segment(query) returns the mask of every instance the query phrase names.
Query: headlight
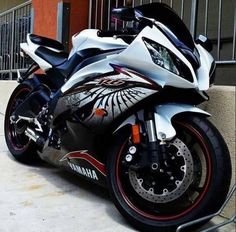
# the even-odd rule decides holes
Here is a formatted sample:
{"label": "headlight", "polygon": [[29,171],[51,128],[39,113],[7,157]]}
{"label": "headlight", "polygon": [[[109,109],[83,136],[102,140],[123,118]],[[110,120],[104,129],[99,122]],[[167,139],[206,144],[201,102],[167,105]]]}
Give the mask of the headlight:
{"label": "headlight", "polygon": [[191,72],[189,68],[172,52],[167,48],[149,39],[145,38],[143,38],[143,40],[149,52],[154,63],[171,72],[191,82],[193,82],[193,80]]}

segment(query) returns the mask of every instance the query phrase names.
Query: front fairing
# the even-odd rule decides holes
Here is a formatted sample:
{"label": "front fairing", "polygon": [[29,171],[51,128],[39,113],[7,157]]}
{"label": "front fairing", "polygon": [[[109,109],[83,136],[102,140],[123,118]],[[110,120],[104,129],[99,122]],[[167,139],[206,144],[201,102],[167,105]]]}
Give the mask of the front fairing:
{"label": "front fairing", "polygon": [[173,9],[168,6],[169,5],[158,3],[154,3],[148,4],[134,8],[138,11],[145,17],[152,18],[156,20],[155,24],[165,35],[179,50],[191,64],[193,68],[196,78],[196,82],[198,82],[198,86],[197,86],[199,90],[207,90],[209,87],[209,78],[210,70],[214,61],[214,60],[210,53],[204,49],[201,45],[195,43],[188,29],[179,16],[175,13]]}
{"label": "front fairing", "polygon": [[[90,63],[87,62],[85,66],[77,71],[62,88],[63,93],[86,78],[113,72],[115,71],[111,65],[112,64],[128,68],[137,72],[145,76],[159,85],[163,87],[168,86],[185,89],[196,89],[205,90],[209,88],[209,80],[210,64],[212,63],[213,59],[207,51],[200,45],[193,44],[200,54],[200,59],[201,67],[195,71],[190,61],[186,57],[170,39],[166,35],[160,28],[155,26],[151,27],[147,26],[141,31],[129,46],[121,52],[107,55],[96,60],[95,59]],[[182,77],[171,72],[154,63],[148,50],[142,38],[147,38],[151,40],[156,41],[164,47],[168,48],[171,51],[187,66],[190,71],[192,81],[187,80]]]}
{"label": "front fairing", "polygon": [[204,91],[209,89],[210,81],[210,76],[209,78],[211,68],[214,63],[214,59],[208,51],[204,49],[201,45],[196,45],[197,48],[200,55],[200,60],[201,64],[200,68],[196,71],[196,74],[198,82],[198,88],[200,91]]}
{"label": "front fairing", "polygon": [[168,6],[168,5],[160,3],[150,3],[152,4],[148,4],[136,7],[134,8],[138,11],[144,16],[148,18],[152,18],[169,28],[178,39],[180,41],[191,50],[193,51],[195,47],[193,39],[188,29],[179,16],[175,13],[173,9]]}
{"label": "front fairing", "polygon": [[[157,83],[162,86],[171,86],[179,88],[197,88],[198,82],[197,84],[197,79],[196,74],[191,64],[188,60],[179,50],[167,37],[160,29],[154,26],[152,28],[148,26],[143,29],[132,43],[131,43],[129,47],[119,54],[114,60],[118,65],[122,65],[136,70],[151,79]],[[180,76],[170,72],[154,63],[148,50],[146,46],[143,41],[143,38],[147,38],[151,40],[156,41],[164,47],[165,47],[171,51],[188,67],[192,77],[192,82],[186,80]]]}

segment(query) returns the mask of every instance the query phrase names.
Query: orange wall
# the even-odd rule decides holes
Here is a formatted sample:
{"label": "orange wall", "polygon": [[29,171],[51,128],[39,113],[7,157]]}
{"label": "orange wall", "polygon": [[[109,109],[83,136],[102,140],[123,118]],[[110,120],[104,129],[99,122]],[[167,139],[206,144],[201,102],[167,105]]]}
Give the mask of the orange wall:
{"label": "orange wall", "polygon": [[34,11],[34,33],[37,34],[55,39],[57,34],[57,8],[58,2],[61,0],[33,0],[32,3]]}
{"label": "orange wall", "polygon": [[88,27],[88,23],[89,1],[87,0],[68,0],[64,2],[70,2],[71,4],[70,15],[71,13],[70,22],[70,36],[71,36],[80,31],[87,28]]}
{"label": "orange wall", "polygon": [[[37,34],[55,39],[57,35],[57,10],[58,4],[62,0],[33,0],[32,3],[34,11],[34,33]],[[89,0],[64,0],[64,2],[70,3],[70,26],[70,38],[74,34],[88,27],[88,14]]]}

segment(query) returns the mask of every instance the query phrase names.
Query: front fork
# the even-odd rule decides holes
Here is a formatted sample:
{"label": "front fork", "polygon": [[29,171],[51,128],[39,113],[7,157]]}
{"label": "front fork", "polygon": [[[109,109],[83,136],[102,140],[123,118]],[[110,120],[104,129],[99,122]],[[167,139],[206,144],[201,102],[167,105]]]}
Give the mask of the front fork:
{"label": "front fork", "polygon": [[151,163],[151,168],[153,171],[157,170],[160,166],[161,158],[162,158],[159,154],[159,142],[157,138],[156,131],[155,123],[154,114],[152,109],[148,110],[147,109],[144,113],[144,117],[148,140],[148,158],[150,165]]}
{"label": "front fork", "polygon": [[144,112],[144,119],[146,123],[146,127],[148,138],[148,144],[149,150],[148,155],[151,168],[152,171],[157,171],[158,169],[161,173],[163,171],[162,167],[164,163],[166,163],[167,158],[166,143],[165,141],[166,137],[164,133],[161,134],[161,140],[159,140],[157,135],[156,132],[156,123],[154,115],[154,111],[155,110],[151,109]]}
{"label": "front fork", "polygon": [[[137,130],[134,134],[134,129],[132,129],[133,139],[133,144],[138,144],[146,150],[145,155],[142,156],[139,168],[147,168],[154,172],[158,171],[162,172],[162,167],[167,158],[166,149],[166,145],[164,133],[162,136],[162,140],[158,139],[156,132],[156,127],[155,122],[154,111],[153,109],[149,109],[144,112],[144,116],[143,120],[145,123],[142,128],[142,132],[145,132],[146,136],[142,137],[143,141],[135,139],[135,135],[137,138]],[[140,126],[139,122],[136,126]],[[139,141],[138,143],[136,142]]]}
{"label": "front fork", "polygon": [[[167,167],[169,167],[170,159],[168,150],[170,145],[169,141],[171,141],[176,135],[176,131],[172,123],[172,118],[176,115],[187,112],[193,114],[198,114],[206,116],[210,116],[210,114],[202,110],[191,105],[176,103],[168,103],[166,104],[158,105],[148,110],[142,110],[133,115],[125,120],[120,126],[117,130],[127,125],[132,125],[136,127],[136,128],[141,127],[143,133],[136,133],[139,131],[134,129],[135,133],[131,133],[138,139],[136,140],[133,139],[131,142],[132,151],[141,151],[142,155],[140,156],[136,156],[135,154],[140,152],[134,152],[134,155],[128,152],[126,162],[130,164],[130,168],[135,170],[153,166],[157,171],[161,172]],[[139,160],[137,165],[133,164],[135,161],[135,157],[142,157]],[[133,150],[133,144],[135,147]],[[150,151],[149,153],[148,148]],[[147,136],[145,134],[146,132]]]}

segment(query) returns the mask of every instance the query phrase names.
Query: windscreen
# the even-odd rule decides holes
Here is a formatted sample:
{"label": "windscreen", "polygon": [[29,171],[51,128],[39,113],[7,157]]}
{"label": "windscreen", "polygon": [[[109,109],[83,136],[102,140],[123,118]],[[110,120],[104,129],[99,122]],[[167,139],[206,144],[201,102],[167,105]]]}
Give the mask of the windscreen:
{"label": "windscreen", "polygon": [[168,6],[168,5],[160,3],[150,3],[152,4],[148,4],[136,7],[134,8],[137,10],[144,16],[150,18],[152,18],[159,22],[163,24],[171,30],[179,40],[192,50],[194,50],[194,43],[191,35],[188,29],[179,16],[175,13],[173,9]]}

